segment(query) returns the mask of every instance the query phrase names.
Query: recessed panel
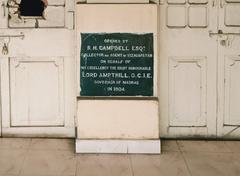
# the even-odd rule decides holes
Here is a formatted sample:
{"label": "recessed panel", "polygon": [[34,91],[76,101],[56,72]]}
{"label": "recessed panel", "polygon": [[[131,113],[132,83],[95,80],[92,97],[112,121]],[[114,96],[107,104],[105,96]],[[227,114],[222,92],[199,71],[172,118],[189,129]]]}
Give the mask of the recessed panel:
{"label": "recessed panel", "polygon": [[193,27],[199,28],[203,28],[207,27],[207,22],[208,24],[207,20],[208,20],[207,18],[208,14],[207,7],[192,6],[188,8],[189,12],[188,14],[189,22],[189,26],[195,28]]}
{"label": "recessed panel", "polygon": [[226,0],[226,2],[227,2],[240,3],[240,0]]}
{"label": "recessed panel", "polygon": [[191,4],[204,4],[208,3],[208,0],[189,0],[187,1]]}
{"label": "recessed panel", "polygon": [[239,77],[240,73],[240,57],[235,57],[237,58],[230,58],[226,59],[225,72],[225,79],[226,77],[225,84],[225,104],[224,102],[225,111],[224,116],[225,114],[224,120],[224,124],[231,125],[239,125],[240,121],[240,107],[239,109],[240,101],[240,81]]}
{"label": "recessed panel", "polygon": [[39,25],[40,29],[42,27],[64,27],[65,21],[65,10],[63,6],[48,6],[50,7],[46,8],[45,13],[45,20],[39,20]]}
{"label": "recessed panel", "polygon": [[171,28],[184,28],[186,25],[186,8],[183,6],[169,6],[167,9],[167,26]]}
{"label": "recessed panel", "polygon": [[186,2],[186,0],[168,0],[168,2],[167,0],[168,4],[185,4]]}
{"label": "recessed panel", "polygon": [[40,60],[22,59],[11,58],[10,65],[10,72],[11,104],[11,126],[64,126],[64,121],[63,80],[63,60],[59,58],[59,59]]}
{"label": "recessed panel", "polygon": [[240,26],[240,4],[227,4],[225,8],[224,15],[225,15],[225,19],[224,19],[226,27],[227,26]]}
{"label": "recessed panel", "polygon": [[65,0],[48,0],[48,5],[64,5],[65,4]]}
{"label": "recessed panel", "polygon": [[112,3],[111,4],[117,3],[118,4],[123,3],[127,4],[125,3],[136,3],[134,4],[141,3],[149,3],[149,0],[86,0],[88,4],[89,3],[98,3],[102,4],[100,3],[104,4],[105,2],[105,4],[110,3],[108,4]]}
{"label": "recessed panel", "polygon": [[170,75],[169,96],[170,94],[170,107],[169,111],[170,115],[170,126],[204,126],[206,123],[206,116],[205,112],[206,100],[206,68],[204,60],[182,60],[174,59],[170,61],[169,73]]}

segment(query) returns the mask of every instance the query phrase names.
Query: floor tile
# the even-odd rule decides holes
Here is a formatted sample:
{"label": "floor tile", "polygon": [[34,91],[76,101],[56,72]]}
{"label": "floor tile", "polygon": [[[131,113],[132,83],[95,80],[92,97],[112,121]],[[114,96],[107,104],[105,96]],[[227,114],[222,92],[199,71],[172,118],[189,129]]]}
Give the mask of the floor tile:
{"label": "floor tile", "polygon": [[171,151],[180,152],[180,150],[176,141],[177,140],[161,140],[161,147],[162,151]]}
{"label": "floor tile", "polygon": [[226,141],[224,142],[231,152],[238,153],[240,153],[240,141]]}
{"label": "floor tile", "polygon": [[177,142],[181,151],[192,152],[225,152],[231,152],[230,150],[223,141],[211,141],[201,140],[197,141],[191,140],[179,140]]}
{"label": "floor tile", "polygon": [[78,176],[132,176],[131,166],[130,163],[130,159],[128,155],[119,155],[113,154],[115,155],[96,155],[92,154],[92,155],[87,154],[89,155],[82,154],[84,155],[78,155],[77,175]]}
{"label": "floor tile", "polygon": [[234,158],[232,153],[204,153],[184,152],[183,154],[186,160],[189,169],[192,175],[193,176],[239,176],[240,174],[240,167],[235,164],[234,163]]}
{"label": "floor tile", "polygon": [[23,165],[23,163],[27,153],[27,150],[23,149],[16,149],[12,150],[6,149],[1,149],[0,152],[0,175],[5,175],[3,176],[10,175],[19,174],[21,169]]}
{"label": "floor tile", "polygon": [[160,155],[132,155],[131,158],[134,175],[135,176],[189,176],[189,172],[188,171],[181,153],[177,152],[164,152]]}
{"label": "floor tile", "polygon": [[191,176],[240,176],[240,141],[212,141],[162,140],[162,154],[158,155],[125,155],[95,154],[74,154],[74,140],[70,139],[42,139],[0,138],[0,176],[134,176],[161,176],[189,176],[191,173]]}
{"label": "floor tile", "polygon": [[66,151],[42,150],[29,150],[26,158],[24,164],[23,168],[21,172],[22,175],[51,175],[62,175],[66,174],[70,175],[74,175],[76,170],[76,158],[74,153],[70,151]]}
{"label": "floor tile", "polygon": [[65,174],[62,175],[56,174],[52,174],[48,175],[50,174],[39,175],[35,175],[27,174],[29,175],[21,174],[17,176],[77,176],[75,174],[73,175],[63,175]]}
{"label": "floor tile", "polygon": [[75,140],[73,139],[48,139],[40,138],[36,138],[31,140],[30,149],[37,150],[45,150],[43,149],[50,150],[64,150],[75,151]]}
{"label": "floor tile", "polygon": [[27,149],[29,148],[31,139],[29,138],[0,138],[0,150],[3,149]]}
{"label": "floor tile", "polygon": [[[233,157],[232,161],[236,168],[240,168],[240,154],[238,153],[233,153]],[[239,169],[235,169],[235,175],[240,175],[240,173]]]}

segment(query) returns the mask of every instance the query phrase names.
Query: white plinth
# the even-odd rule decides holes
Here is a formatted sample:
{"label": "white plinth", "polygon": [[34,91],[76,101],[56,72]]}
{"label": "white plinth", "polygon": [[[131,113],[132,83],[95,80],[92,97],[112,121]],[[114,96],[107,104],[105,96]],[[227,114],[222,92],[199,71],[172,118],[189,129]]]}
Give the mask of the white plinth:
{"label": "white plinth", "polygon": [[76,153],[133,153],[138,154],[136,153],[147,154],[160,154],[161,152],[161,144],[160,140],[86,140],[76,139]]}

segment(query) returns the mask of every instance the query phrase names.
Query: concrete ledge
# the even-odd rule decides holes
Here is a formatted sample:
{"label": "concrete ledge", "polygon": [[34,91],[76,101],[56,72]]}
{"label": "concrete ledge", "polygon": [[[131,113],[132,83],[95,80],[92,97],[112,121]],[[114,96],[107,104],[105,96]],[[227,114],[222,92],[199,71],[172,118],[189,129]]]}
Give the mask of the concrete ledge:
{"label": "concrete ledge", "polygon": [[76,139],[76,153],[133,153],[152,154],[160,154],[161,152],[161,144],[160,140],[86,140]]}
{"label": "concrete ledge", "polygon": [[159,139],[159,105],[157,100],[108,100],[110,99],[104,100],[91,100],[93,99],[87,100],[80,99],[82,100],[78,100],[78,108],[77,119],[78,123],[77,128],[77,139],[96,139],[100,140],[109,139],[122,139],[126,140],[139,139]]}

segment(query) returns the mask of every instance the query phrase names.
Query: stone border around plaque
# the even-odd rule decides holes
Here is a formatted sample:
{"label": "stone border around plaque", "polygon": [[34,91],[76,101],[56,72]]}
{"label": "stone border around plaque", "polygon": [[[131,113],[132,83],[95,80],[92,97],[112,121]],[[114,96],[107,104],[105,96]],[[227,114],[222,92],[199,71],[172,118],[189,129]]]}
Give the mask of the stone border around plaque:
{"label": "stone border around plaque", "polygon": [[154,68],[154,48],[153,33],[136,34],[134,33],[81,33],[80,64],[80,95],[83,96],[153,96]]}

